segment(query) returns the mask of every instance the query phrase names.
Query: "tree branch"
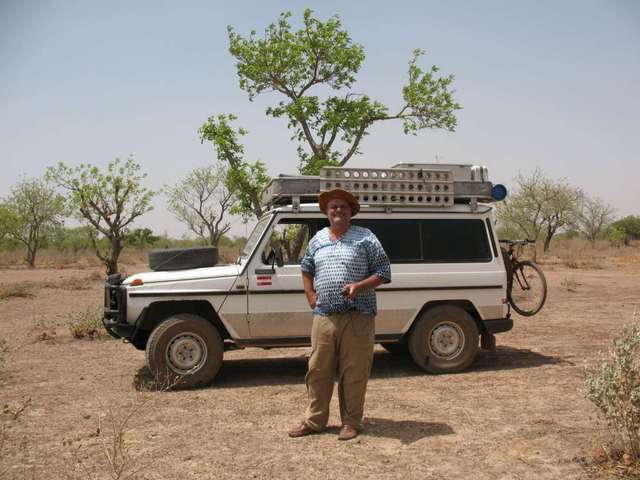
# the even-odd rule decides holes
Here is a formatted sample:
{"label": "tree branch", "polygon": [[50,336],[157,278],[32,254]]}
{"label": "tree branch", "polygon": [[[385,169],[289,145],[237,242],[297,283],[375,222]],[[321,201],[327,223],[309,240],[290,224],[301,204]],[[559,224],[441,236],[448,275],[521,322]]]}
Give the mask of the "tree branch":
{"label": "tree branch", "polygon": [[343,167],[346,163],[357,150],[359,144],[366,130],[367,126],[366,124],[363,124],[358,132],[355,137],[352,145],[345,157],[340,161],[339,165]]}

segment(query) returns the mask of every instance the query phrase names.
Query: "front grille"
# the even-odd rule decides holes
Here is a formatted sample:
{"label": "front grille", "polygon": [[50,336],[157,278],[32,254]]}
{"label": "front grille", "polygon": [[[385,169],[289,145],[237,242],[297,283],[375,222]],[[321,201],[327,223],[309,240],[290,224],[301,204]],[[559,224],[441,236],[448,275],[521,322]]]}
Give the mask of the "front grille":
{"label": "front grille", "polygon": [[121,274],[117,274],[108,276],[105,286],[104,311],[104,315],[105,325],[114,326],[125,320],[126,312],[126,304],[124,303],[125,295],[124,297],[125,290],[121,285],[123,280]]}

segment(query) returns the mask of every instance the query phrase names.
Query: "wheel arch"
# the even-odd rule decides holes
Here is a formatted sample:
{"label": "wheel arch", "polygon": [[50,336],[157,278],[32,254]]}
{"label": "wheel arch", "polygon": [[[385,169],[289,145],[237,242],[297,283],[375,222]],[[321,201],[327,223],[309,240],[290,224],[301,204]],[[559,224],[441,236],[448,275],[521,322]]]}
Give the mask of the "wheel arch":
{"label": "wheel arch", "polygon": [[188,313],[197,315],[209,321],[218,331],[223,340],[231,337],[230,333],[209,301],[203,300],[171,300],[169,301],[158,301],[150,303],[144,310],[137,322],[136,327],[136,332],[130,342],[138,349],[144,349],[150,334],[159,324],[171,316],[178,313]]}
{"label": "wheel arch", "polygon": [[434,308],[440,306],[456,306],[464,310],[471,315],[477,326],[479,333],[484,333],[486,328],[478,311],[474,304],[469,299],[447,299],[445,300],[435,300],[426,302],[421,308],[411,321],[411,325],[409,327],[404,333],[402,338],[405,340],[410,336],[418,321],[425,313]]}
{"label": "wheel arch", "polygon": [[412,329],[408,332],[407,341],[410,355],[418,366],[427,372],[436,374],[445,373],[455,373],[463,371],[470,366],[476,357],[478,350],[478,342],[481,331],[478,327],[478,320],[470,309],[474,306],[466,300],[458,301],[445,300],[438,302],[429,302],[412,325]]}

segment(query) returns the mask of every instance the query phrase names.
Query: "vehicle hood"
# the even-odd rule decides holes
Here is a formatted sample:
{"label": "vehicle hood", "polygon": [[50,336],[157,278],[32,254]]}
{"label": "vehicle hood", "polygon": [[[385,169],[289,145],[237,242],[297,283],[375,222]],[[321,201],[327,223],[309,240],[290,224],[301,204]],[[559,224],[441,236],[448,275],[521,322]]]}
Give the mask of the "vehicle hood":
{"label": "vehicle hood", "polygon": [[239,274],[240,268],[238,265],[223,265],[211,267],[183,270],[167,271],[154,271],[138,273],[128,277],[123,281],[123,285],[129,285],[135,279],[140,279],[145,284],[163,282],[169,282],[208,279],[227,277],[234,277]]}

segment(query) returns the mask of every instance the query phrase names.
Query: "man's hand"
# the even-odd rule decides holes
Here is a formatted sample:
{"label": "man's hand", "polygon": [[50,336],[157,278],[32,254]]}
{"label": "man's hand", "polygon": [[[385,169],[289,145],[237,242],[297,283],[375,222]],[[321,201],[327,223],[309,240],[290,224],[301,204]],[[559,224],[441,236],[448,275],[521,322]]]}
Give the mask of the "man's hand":
{"label": "man's hand", "polygon": [[371,275],[371,276],[359,282],[347,284],[343,287],[343,296],[348,299],[353,299],[359,293],[367,290],[374,289],[383,283],[383,279],[375,275]]}
{"label": "man's hand", "polygon": [[317,295],[315,291],[308,291],[310,292],[305,292],[309,306],[313,309],[315,308],[317,301]]}
{"label": "man's hand", "polygon": [[360,283],[350,283],[352,284],[347,284],[343,287],[343,291],[342,292],[344,298],[351,299],[355,298],[356,295],[360,292],[362,288],[359,284]]}
{"label": "man's hand", "polygon": [[313,310],[316,306],[317,300],[317,295],[314,289],[314,284],[313,277],[309,274],[305,272],[302,272],[303,285],[305,294],[307,298],[308,303]]}

